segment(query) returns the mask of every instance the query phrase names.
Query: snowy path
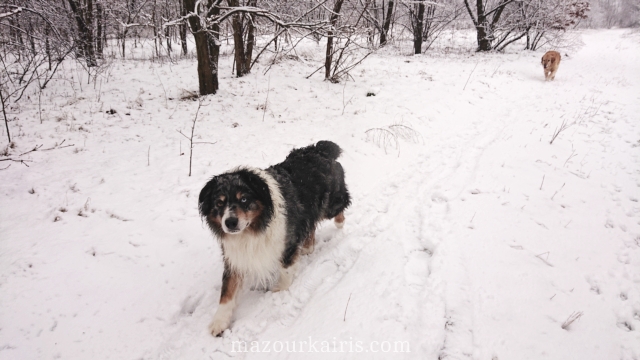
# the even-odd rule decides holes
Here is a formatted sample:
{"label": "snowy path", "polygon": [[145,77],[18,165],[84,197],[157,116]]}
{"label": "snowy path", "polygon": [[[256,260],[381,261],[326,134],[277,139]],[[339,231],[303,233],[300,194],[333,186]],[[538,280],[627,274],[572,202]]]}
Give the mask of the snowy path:
{"label": "snowy path", "polygon": [[[130,110],[133,121],[92,111],[94,95],[84,95],[87,101],[59,107],[70,119],[57,122],[76,144],[86,143],[81,152],[34,154],[35,165],[28,169],[14,168],[0,173],[3,204],[0,214],[0,359],[56,358],[167,359],[278,358],[533,359],[640,359],[640,40],[618,31],[585,33],[585,48],[563,59],[555,82],[544,83],[538,53],[409,57],[379,55],[368,62],[346,87],[301,79],[308,69],[297,64],[290,72],[272,72],[267,121],[262,121],[267,82],[263,75],[223,80],[228,85],[202,114],[216,120],[198,123],[202,140],[219,139],[215,148],[197,148],[192,179],[185,176],[187,157],[176,156],[180,138],[174,131],[193,116],[193,104],[181,102],[165,111],[163,90],[154,85],[157,77],[141,70],[132,88],[119,90],[116,78],[107,106],[117,106],[120,97],[145,100]],[[300,270],[289,292],[244,291],[231,328],[222,338],[212,338],[205,330],[217,305],[222,267],[219,250],[197,217],[194,198],[207,177],[238,164],[264,166],[282,160],[292,146],[301,146],[325,138],[337,141],[346,151],[341,159],[354,200],[343,231],[328,222],[318,230],[316,252],[302,258]],[[382,149],[366,139],[366,129],[406,123],[422,135],[418,143],[400,140],[398,149]],[[316,341],[318,352],[278,352],[273,343]],[[362,342],[363,351],[322,352],[322,341],[333,344]],[[236,341],[259,342],[260,350],[270,341],[270,352],[236,352]],[[384,353],[380,342],[407,342],[411,352]],[[30,144],[48,133],[24,124],[23,142]],[[549,145],[553,132],[564,120],[571,126]],[[188,86],[188,77],[166,85],[170,92]],[[584,314],[564,330],[561,325],[574,311]],[[193,69],[187,64],[166,73],[167,79]],[[369,88],[377,91],[377,97],[364,97]],[[151,165],[147,167],[147,146],[151,146]],[[76,131],[81,124],[90,131]]]}

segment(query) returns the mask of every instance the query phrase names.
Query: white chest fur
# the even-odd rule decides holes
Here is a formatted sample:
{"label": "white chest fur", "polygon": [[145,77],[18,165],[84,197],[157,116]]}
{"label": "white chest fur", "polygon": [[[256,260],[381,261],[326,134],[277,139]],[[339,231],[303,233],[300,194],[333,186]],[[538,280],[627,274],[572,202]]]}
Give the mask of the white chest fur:
{"label": "white chest fur", "polygon": [[233,270],[243,275],[245,282],[267,286],[279,276],[281,260],[285,247],[286,225],[284,201],[276,181],[268,173],[258,169],[250,169],[257,174],[268,184],[274,208],[273,218],[264,232],[256,235],[246,231],[236,235],[228,234],[222,242],[225,259]]}

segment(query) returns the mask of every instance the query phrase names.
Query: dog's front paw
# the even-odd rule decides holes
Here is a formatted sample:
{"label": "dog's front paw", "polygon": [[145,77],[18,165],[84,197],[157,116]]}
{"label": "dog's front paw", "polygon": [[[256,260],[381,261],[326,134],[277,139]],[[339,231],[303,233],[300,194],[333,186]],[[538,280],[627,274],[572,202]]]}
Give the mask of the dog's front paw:
{"label": "dog's front paw", "polygon": [[209,326],[209,330],[212,335],[217,337],[222,336],[222,333],[229,327],[230,323],[229,321],[224,321],[223,319],[219,319],[213,318],[215,319],[211,322]]}
{"label": "dog's front paw", "polygon": [[336,226],[338,229],[342,229],[344,225],[345,219],[344,213],[342,211],[341,213],[334,217],[334,222]]}

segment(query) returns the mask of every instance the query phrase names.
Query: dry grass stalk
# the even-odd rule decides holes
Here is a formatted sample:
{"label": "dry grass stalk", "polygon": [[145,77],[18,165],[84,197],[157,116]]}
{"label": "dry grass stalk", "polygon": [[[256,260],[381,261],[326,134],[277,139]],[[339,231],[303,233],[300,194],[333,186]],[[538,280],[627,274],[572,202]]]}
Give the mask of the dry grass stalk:
{"label": "dry grass stalk", "polygon": [[583,312],[579,311],[581,312],[573,312],[561,326],[562,329],[567,330],[567,329],[571,324],[577,320],[582,316],[583,316]]}

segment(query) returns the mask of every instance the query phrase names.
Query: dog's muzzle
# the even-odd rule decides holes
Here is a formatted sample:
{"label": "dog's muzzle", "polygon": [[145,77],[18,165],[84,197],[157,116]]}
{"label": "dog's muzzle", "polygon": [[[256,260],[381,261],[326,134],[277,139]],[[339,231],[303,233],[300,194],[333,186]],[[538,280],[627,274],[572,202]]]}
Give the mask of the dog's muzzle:
{"label": "dog's muzzle", "polygon": [[240,231],[239,227],[238,226],[239,222],[237,217],[229,217],[223,222],[230,233],[234,233]]}

